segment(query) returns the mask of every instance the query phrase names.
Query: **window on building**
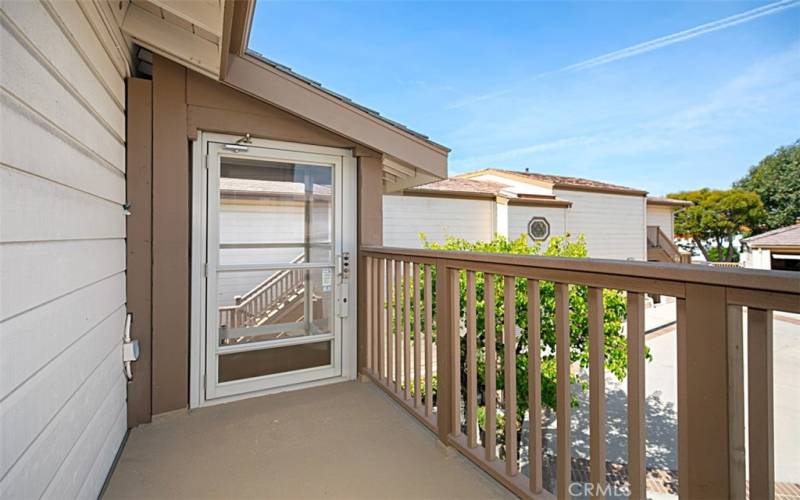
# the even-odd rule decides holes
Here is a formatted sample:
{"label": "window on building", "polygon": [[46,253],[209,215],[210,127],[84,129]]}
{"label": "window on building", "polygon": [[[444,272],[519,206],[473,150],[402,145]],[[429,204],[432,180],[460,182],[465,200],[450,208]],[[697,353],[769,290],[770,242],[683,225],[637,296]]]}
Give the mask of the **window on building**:
{"label": "window on building", "polygon": [[542,217],[532,217],[528,224],[528,233],[531,239],[535,241],[542,241],[548,238],[550,234],[550,225],[546,218]]}

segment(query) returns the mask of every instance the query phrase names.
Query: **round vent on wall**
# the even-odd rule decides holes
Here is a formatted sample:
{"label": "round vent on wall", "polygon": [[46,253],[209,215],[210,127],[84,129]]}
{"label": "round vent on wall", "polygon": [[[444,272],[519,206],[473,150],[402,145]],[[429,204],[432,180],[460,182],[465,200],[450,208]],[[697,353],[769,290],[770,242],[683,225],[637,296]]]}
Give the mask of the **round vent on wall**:
{"label": "round vent on wall", "polygon": [[541,241],[547,239],[550,233],[550,226],[548,220],[542,217],[532,217],[528,224],[528,233],[531,239],[535,241]]}

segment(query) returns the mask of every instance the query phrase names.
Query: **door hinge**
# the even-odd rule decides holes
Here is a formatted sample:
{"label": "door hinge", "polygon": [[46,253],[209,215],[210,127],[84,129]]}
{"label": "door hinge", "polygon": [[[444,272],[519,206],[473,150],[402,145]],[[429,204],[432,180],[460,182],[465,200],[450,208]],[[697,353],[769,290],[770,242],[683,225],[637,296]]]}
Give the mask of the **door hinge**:
{"label": "door hinge", "polygon": [[203,160],[204,167],[207,171],[209,168],[209,156],[210,155],[206,154],[204,156],[204,162]]}
{"label": "door hinge", "polygon": [[205,394],[207,391],[207,374],[204,374],[203,377],[203,390]]}
{"label": "door hinge", "polygon": [[207,278],[208,276],[208,263],[204,263],[204,277]]}

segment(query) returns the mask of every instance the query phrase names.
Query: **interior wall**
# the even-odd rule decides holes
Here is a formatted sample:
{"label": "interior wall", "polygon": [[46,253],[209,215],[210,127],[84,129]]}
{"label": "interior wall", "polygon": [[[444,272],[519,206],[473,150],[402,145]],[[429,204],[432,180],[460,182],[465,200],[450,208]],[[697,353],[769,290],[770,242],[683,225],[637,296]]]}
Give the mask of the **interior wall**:
{"label": "interior wall", "polygon": [[[359,243],[381,244],[381,155],[373,150],[185,68],[164,58],[154,55],[153,76],[152,192],[139,195],[152,194],[152,294],[148,297],[144,291],[129,299],[133,306],[152,300],[152,413],[156,414],[188,407],[191,278],[190,273],[191,212],[190,205],[191,160],[189,152],[190,141],[196,139],[198,130],[238,135],[249,133],[253,137],[351,149],[358,158],[359,180]],[[146,407],[147,403],[141,394],[131,392],[128,405],[133,408]],[[138,183],[139,189],[147,190],[147,183]]]}

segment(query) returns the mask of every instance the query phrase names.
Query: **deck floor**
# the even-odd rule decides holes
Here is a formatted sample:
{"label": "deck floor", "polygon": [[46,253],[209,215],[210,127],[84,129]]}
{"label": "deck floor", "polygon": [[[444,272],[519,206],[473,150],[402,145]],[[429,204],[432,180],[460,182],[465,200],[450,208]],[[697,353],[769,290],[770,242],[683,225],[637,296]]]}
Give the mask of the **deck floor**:
{"label": "deck floor", "polygon": [[105,493],[105,498],[247,498],[515,498],[511,494],[457,453],[440,445],[435,436],[372,384],[350,382],[268,396],[202,409],[185,414],[163,416],[132,431]]}

